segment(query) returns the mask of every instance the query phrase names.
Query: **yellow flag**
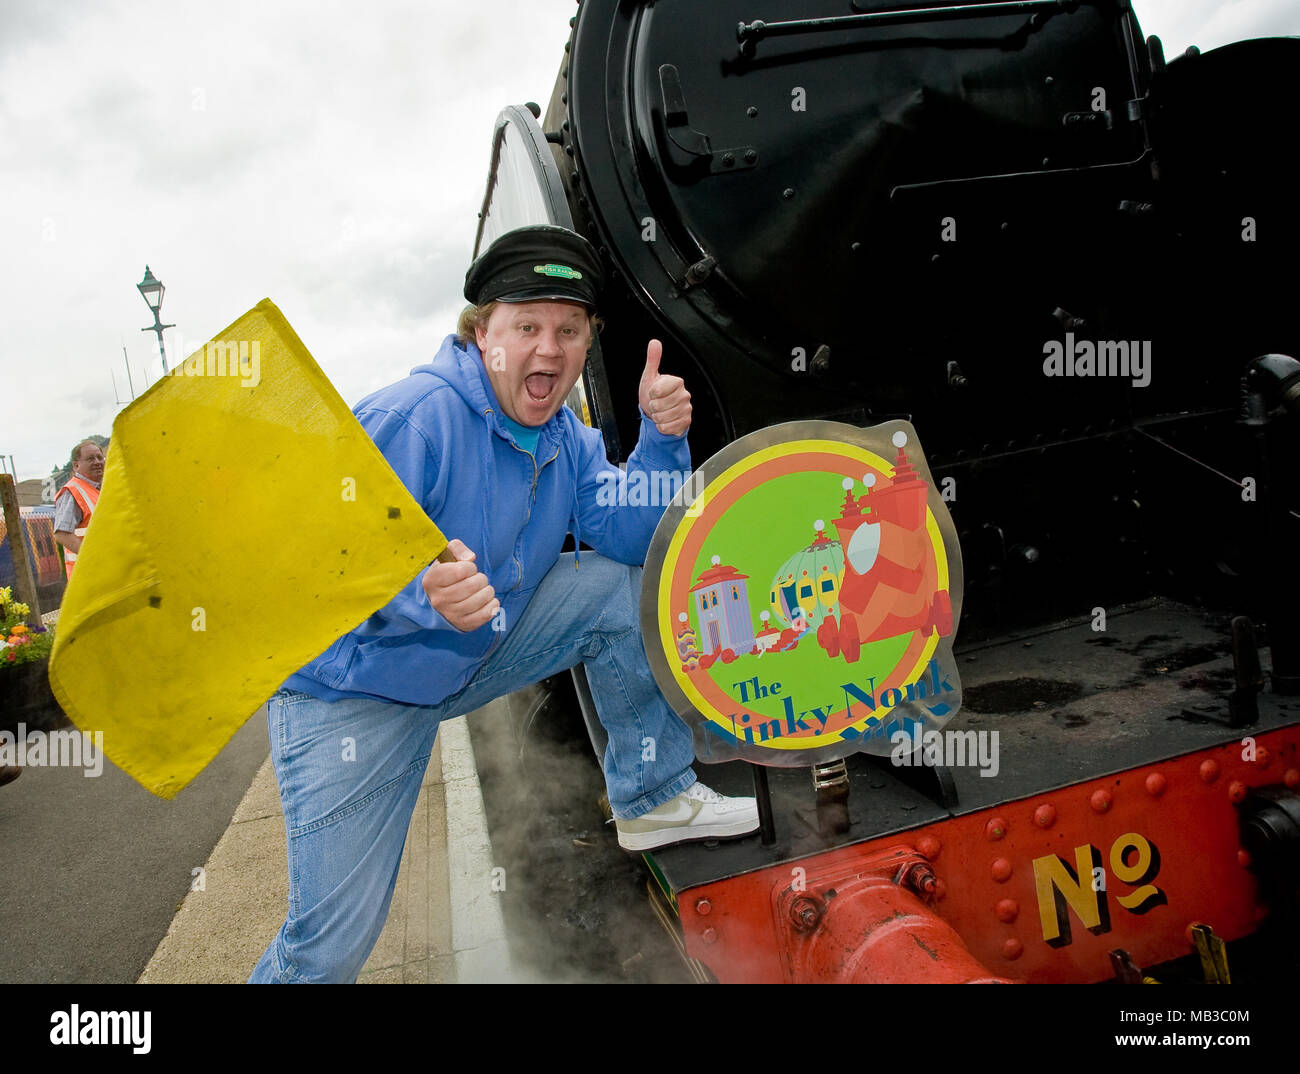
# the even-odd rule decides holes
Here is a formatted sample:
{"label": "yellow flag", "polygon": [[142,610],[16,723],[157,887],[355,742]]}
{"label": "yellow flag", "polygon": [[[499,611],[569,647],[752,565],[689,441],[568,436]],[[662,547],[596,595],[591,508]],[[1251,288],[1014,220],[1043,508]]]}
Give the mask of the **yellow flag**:
{"label": "yellow flag", "polygon": [[407,491],[274,304],[265,299],[119,414],[114,425],[99,501],[62,604],[50,666],[50,684],[64,711],[82,731],[102,731],[104,753],[153,793],[170,799],[203,769],[237,730],[286,678],[383,605],[443,551],[446,540]]}

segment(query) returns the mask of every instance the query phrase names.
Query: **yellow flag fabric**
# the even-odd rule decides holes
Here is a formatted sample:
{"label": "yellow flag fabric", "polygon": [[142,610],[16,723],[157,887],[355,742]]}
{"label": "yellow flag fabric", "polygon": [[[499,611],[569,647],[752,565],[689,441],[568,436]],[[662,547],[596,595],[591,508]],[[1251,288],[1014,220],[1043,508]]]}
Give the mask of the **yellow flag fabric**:
{"label": "yellow flag fabric", "polygon": [[100,499],[63,601],[50,666],[50,683],[61,707],[82,731],[102,731],[104,753],[153,793],[168,799],[190,782],[286,678],[387,602],[441,553],[447,542],[389,466],[274,304],[265,299],[120,413],[114,424]]}

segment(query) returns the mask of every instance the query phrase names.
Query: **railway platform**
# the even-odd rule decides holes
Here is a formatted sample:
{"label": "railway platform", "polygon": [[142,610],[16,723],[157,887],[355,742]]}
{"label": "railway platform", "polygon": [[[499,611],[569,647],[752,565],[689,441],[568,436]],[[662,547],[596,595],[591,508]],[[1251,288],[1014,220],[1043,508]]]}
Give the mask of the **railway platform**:
{"label": "railway platform", "polygon": [[[409,830],[397,884],[386,925],[357,983],[480,983],[513,981],[499,900],[493,893],[490,844],[467,718],[448,721],[440,727]],[[285,917],[287,878],[284,824],[273,767],[269,756],[257,773],[203,869],[203,890],[190,889],[138,983],[235,983],[244,982]]]}

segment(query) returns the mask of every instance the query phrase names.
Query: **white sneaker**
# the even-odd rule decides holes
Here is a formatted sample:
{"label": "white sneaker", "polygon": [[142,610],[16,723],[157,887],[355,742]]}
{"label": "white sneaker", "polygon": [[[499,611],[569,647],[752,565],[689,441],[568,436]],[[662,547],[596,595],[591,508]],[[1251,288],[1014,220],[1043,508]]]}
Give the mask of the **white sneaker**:
{"label": "white sneaker", "polygon": [[631,820],[615,819],[619,844],[625,850],[639,852],[687,842],[743,836],[758,830],[759,822],[756,800],[751,797],[730,798],[715,792],[697,780],[690,788],[650,812]]}

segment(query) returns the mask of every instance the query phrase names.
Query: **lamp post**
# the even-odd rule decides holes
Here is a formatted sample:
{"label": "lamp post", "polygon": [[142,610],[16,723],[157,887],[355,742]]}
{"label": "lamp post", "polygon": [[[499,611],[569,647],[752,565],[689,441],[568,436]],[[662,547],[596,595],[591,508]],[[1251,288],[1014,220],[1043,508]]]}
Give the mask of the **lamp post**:
{"label": "lamp post", "polygon": [[165,328],[174,327],[174,324],[161,324],[160,319],[160,310],[165,289],[163,284],[153,276],[147,264],[144,278],[137,286],[142,295],[154,314],[154,325],[140,330],[145,331],[153,331],[157,334],[164,375],[168,372],[165,350],[162,333]]}

